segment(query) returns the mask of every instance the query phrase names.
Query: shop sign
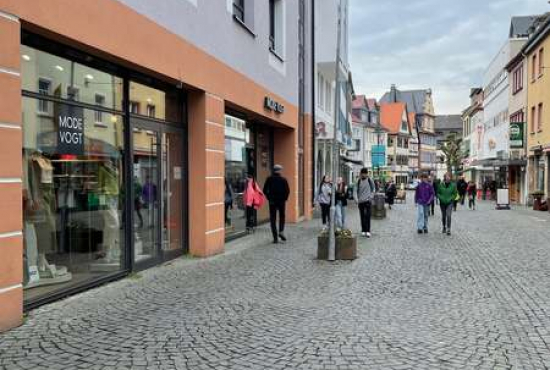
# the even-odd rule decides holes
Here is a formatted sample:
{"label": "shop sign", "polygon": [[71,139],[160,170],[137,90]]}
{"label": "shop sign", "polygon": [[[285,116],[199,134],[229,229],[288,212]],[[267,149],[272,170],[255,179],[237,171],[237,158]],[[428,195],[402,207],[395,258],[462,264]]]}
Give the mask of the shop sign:
{"label": "shop sign", "polygon": [[511,123],[510,126],[510,148],[523,148],[524,146],[524,130],[525,124],[523,123]]}
{"label": "shop sign", "polygon": [[84,152],[84,118],[83,109],[84,108],[66,105],[59,105],[57,111],[58,135],[58,141],[57,150],[59,154],[82,155]]}
{"label": "shop sign", "polygon": [[264,107],[268,110],[273,111],[280,114],[284,113],[285,109],[284,105],[276,101],[271,98],[266,96],[264,100]]}
{"label": "shop sign", "polygon": [[372,163],[374,167],[382,167],[386,165],[386,159],[385,146],[383,145],[373,145],[372,148]]}

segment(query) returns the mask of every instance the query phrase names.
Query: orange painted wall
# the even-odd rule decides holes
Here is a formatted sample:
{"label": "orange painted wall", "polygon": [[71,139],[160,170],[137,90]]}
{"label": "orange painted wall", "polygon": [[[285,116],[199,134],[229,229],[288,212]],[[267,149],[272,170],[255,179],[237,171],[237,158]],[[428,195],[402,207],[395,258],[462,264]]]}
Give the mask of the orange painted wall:
{"label": "orange painted wall", "polygon": [[0,212],[2,216],[0,220],[0,272],[0,332],[11,328],[20,325],[22,321],[22,268],[23,264],[22,231],[22,163],[21,154],[22,142],[21,119],[21,85],[19,73],[20,24],[17,20],[0,17],[0,98],[0,153]]}

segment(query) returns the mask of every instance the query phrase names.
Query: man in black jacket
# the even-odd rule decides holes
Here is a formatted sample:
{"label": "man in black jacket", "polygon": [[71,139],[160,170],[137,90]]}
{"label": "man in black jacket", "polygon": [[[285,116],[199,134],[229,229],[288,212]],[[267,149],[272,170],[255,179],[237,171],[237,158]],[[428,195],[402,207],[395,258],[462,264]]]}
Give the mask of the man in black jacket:
{"label": "man in black jacket", "polygon": [[[289,186],[287,181],[281,174],[283,167],[280,165],[275,165],[273,169],[273,174],[268,177],[264,185],[263,191],[269,203],[270,216],[270,220],[273,237],[273,243],[278,243],[279,238],[283,241],[287,241],[284,234],[285,220],[285,206],[290,194]],[[276,222],[277,212],[279,212],[279,227],[278,232]]]}

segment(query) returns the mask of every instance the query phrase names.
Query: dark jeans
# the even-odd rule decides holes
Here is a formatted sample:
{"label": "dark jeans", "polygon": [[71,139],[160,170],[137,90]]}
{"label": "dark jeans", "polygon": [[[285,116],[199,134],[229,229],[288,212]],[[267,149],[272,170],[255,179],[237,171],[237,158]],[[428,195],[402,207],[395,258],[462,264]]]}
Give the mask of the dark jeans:
{"label": "dark jeans", "polygon": [[[279,233],[283,233],[285,225],[285,202],[279,203],[269,203],[270,219],[270,223],[274,241],[278,241],[278,237]],[[279,229],[277,232],[276,218],[277,220],[277,211],[279,214]]]}
{"label": "dark jeans", "polygon": [[370,202],[359,203],[359,206],[358,204],[360,215],[362,232],[370,232],[371,226],[371,210],[372,212],[371,202],[369,201]]}
{"label": "dark jeans", "polygon": [[246,217],[246,227],[249,228],[253,228],[256,226],[256,222],[255,211],[254,207],[246,207],[245,213]]}
{"label": "dark jeans", "polygon": [[465,201],[466,194],[465,193],[461,193],[460,196],[460,202],[463,207],[465,203]]}
{"label": "dark jeans", "polygon": [[471,209],[475,209],[475,196],[470,196],[469,199],[469,208]]}
{"label": "dark jeans", "polygon": [[322,217],[322,224],[325,225],[329,223],[330,219],[330,204],[320,204]]}
{"label": "dark jeans", "polygon": [[441,203],[440,205],[442,217],[442,223],[443,229],[451,231],[451,226],[453,207],[453,203],[447,204],[443,204]]}
{"label": "dark jeans", "polygon": [[435,199],[430,205],[430,215],[433,216],[435,215]]}
{"label": "dark jeans", "polygon": [[231,221],[229,215],[229,210],[230,210],[232,206],[231,203],[225,203],[225,210],[224,215],[226,227],[228,225],[230,225]]}

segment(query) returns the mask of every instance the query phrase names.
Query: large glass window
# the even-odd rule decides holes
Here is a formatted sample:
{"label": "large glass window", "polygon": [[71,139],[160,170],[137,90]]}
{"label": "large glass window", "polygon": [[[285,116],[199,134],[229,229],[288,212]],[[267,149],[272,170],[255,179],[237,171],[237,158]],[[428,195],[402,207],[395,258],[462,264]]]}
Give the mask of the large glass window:
{"label": "large glass window", "polygon": [[38,108],[43,104],[41,100],[25,97],[23,101],[23,133],[24,137],[23,154],[24,181],[23,187],[24,223],[24,276],[25,298],[31,299],[114,272],[122,270],[124,257],[122,179],[123,169],[123,121],[121,116],[116,114],[103,114],[110,117],[104,128],[96,125],[97,111],[65,104],[49,102],[52,107],[51,115],[44,115]]}
{"label": "large glass window", "polygon": [[[101,105],[105,108],[121,111],[123,88],[121,78],[105,72],[56,56],[27,46],[21,45],[22,90],[62,99],[67,99],[97,106],[97,96],[102,96],[103,100]],[[42,113],[51,113],[51,103],[46,100],[42,100],[37,110]]]}
{"label": "large glass window", "polygon": [[242,196],[245,189],[247,172],[254,173],[254,162],[255,154],[250,131],[246,126],[246,121],[226,114],[225,119],[225,216],[226,235],[230,235],[236,233],[243,232],[246,227],[245,209]]}
{"label": "large glass window", "polygon": [[120,78],[26,46],[21,46],[23,101],[22,107],[23,135],[22,161],[24,170],[22,199],[24,219],[24,277],[25,299],[35,299],[124,269],[123,198],[124,146],[122,106],[122,83]]}

